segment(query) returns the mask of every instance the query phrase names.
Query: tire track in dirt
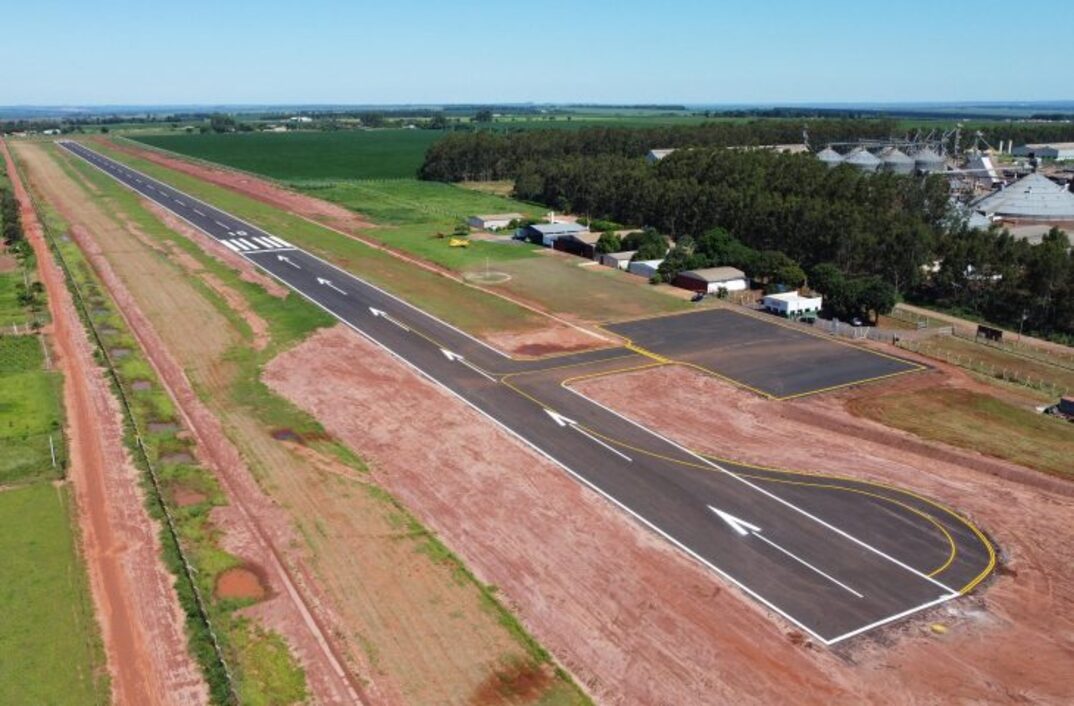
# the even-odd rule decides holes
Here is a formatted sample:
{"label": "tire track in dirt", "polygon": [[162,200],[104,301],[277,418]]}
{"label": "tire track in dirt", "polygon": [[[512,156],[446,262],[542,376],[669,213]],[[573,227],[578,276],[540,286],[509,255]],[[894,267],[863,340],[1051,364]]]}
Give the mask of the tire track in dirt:
{"label": "tire track in dirt", "polygon": [[171,575],[161,561],[158,523],[148,516],[139,476],[123,444],[123,423],[119,406],[93,356],[93,350],[65,282],[65,277],[45,242],[42,226],[12,161],[6,142],[0,142],[27,236],[37,255],[39,274],[48,291],[57,364],[64,374],[64,397],[70,446],[70,477],[77,503],[82,547],[108,664],[114,703],[140,705],[149,703],[200,704],[208,702],[208,688],[188,651],[184,618],[173,588]]}
{"label": "tire track in dirt", "polygon": [[[100,246],[79,223],[80,216],[68,202],[58,199],[56,206],[72,224],[71,235],[117,304],[120,312],[196,440],[196,452],[200,460],[213,469],[228,497],[229,505],[220,513],[231,527],[222,528],[241,536],[245,558],[265,568],[277,598],[271,612],[262,604],[258,614],[271,617],[270,626],[283,634],[305,671],[313,697],[317,703],[367,703],[368,699],[362,687],[344,667],[344,662],[329,639],[321,618],[299,588],[299,581],[276,546],[276,541],[288,541],[287,523],[280,510],[261,491],[238,450],[227,437],[219,420],[198,397],[184,371],[172,355],[122,280],[105,257]],[[52,171],[42,162],[41,169]],[[42,160],[49,158],[41,152]]]}

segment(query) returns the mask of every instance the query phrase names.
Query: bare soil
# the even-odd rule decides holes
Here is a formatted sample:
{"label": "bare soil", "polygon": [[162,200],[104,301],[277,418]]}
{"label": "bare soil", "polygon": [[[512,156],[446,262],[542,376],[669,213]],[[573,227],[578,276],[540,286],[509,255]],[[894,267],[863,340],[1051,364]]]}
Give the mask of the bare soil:
{"label": "bare soil", "polygon": [[0,252],[0,274],[4,274],[14,272],[18,267],[18,262],[15,257],[7,253]]}
{"label": "bare soil", "polygon": [[543,330],[534,332],[509,332],[488,334],[484,337],[487,342],[503,351],[515,356],[533,358],[556,354],[590,349],[609,345],[612,341],[608,339],[601,339],[585,330],[560,325],[556,325]]}
{"label": "bare soil", "polygon": [[251,599],[260,602],[267,594],[267,590],[258,572],[247,566],[237,566],[222,572],[217,578],[214,592],[216,597],[222,599]]}
{"label": "bare soil", "polygon": [[[339,328],[325,331],[274,361],[265,375],[270,385],[319,417],[329,431],[370,455],[373,474],[399,496],[517,610],[526,625],[600,702],[622,704],[795,703],[1070,702],[1074,688],[1066,673],[1074,655],[1074,596],[1056,588],[1074,580],[1074,549],[1067,540],[1074,502],[1068,497],[947,460],[938,461],[912,444],[905,449],[868,441],[868,434],[890,432],[843,412],[841,399],[873,388],[793,402],[770,402],[706,376],[671,367],[587,382],[581,390],[692,447],[750,462],[866,477],[912,487],[965,511],[994,536],[1005,551],[1006,571],[986,590],[935,613],[834,651],[820,648],[654,536],[454,398],[416,376],[369,343]],[[829,431],[830,417],[868,432],[865,437]],[[669,409],[703,408],[706,415],[667,414]],[[934,621],[949,628],[942,636],[928,629]],[[801,439],[793,444],[771,444],[776,437]]]}
{"label": "bare soil", "polygon": [[57,365],[65,375],[64,396],[70,452],[69,478],[74,488],[82,549],[90,579],[90,587],[106,654],[114,703],[137,705],[150,703],[201,704],[208,702],[208,688],[188,651],[183,614],[172,586],[173,578],[161,561],[160,527],[147,513],[139,475],[123,445],[124,428],[120,409],[101,368],[95,363],[91,346],[66,286],[63,273],[53,260],[38,219],[4,143],[3,151],[27,236],[37,254],[40,277],[48,292]]}
{"label": "bare soil", "polygon": [[[980,389],[985,386],[945,366],[938,370],[834,394],[788,402],[770,402],[687,368],[667,367],[583,382],[575,389],[694,449],[749,463],[861,477],[910,488],[958,509],[989,533],[1001,550],[1004,569],[986,588],[951,604],[933,618],[948,629],[942,637],[930,633],[919,620],[875,639],[856,642],[847,649],[848,663],[837,670],[855,679],[854,692],[876,701],[903,703],[938,701],[969,703],[1069,703],[1074,697],[1074,686],[1066,675],[1074,656],[1074,596],[1057,588],[1074,582],[1074,548],[1068,540],[1070,517],[1074,517],[1074,486],[1025,468],[914,437],[853,416],[845,407],[856,399],[897,390],[951,388]],[[704,415],[667,414],[669,409],[703,409]],[[772,438],[795,440],[790,443],[772,444]]]}
{"label": "bare soil", "polygon": [[187,507],[204,502],[209,498],[202,492],[180,486],[173,489],[171,494],[174,503],[179,507]]}
{"label": "bare soil", "polygon": [[[358,701],[358,687],[350,681],[315,612],[318,606],[308,593],[303,593],[278,547],[298,546],[286,514],[261,492],[237,448],[225,435],[220,420],[211,413],[196,395],[185,370],[176,360],[173,351],[192,355],[187,369],[202,382],[227,379],[233,364],[207,354],[215,352],[221,357],[241,338],[208,300],[198,294],[187,277],[165,261],[121,218],[112,219],[78,186],[71,181],[39,145],[26,145],[23,152],[36,183],[71,225],[71,235],[101,278],[183,416],[184,424],[196,438],[198,460],[215,471],[232,505],[213,510],[225,547],[244,560],[265,567],[268,589],[274,597],[258,605],[263,623],[283,635],[305,671],[311,692],[323,704]],[[162,312],[167,327],[157,330],[144,312]],[[162,462],[189,462],[194,459],[185,453],[163,457]]]}

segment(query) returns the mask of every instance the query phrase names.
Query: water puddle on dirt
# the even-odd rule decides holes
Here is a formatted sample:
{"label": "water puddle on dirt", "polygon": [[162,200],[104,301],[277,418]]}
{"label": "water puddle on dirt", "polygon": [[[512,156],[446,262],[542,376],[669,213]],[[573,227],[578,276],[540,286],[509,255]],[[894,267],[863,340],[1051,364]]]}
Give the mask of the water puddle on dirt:
{"label": "water puddle on dirt", "polygon": [[262,577],[260,569],[252,565],[245,565],[231,568],[221,573],[217,578],[214,592],[217,599],[250,599],[259,601],[265,598],[268,592]]}
{"label": "water puddle on dirt", "polygon": [[132,390],[137,391],[146,391],[152,389],[152,386],[150,382],[145,380],[136,380],[131,383]]}
{"label": "water puddle on dirt", "polygon": [[147,424],[148,431],[151,433],[161,433],[175,431],[178,429],[178,425],[174,422],[153,421]]}
{"label": "water puddle on dirt", "polygon": [[120,359],[124,358],[128,356],[132,353],[131,349],[127,348],[113,348],[109,350],[109,356],[114,359]]}

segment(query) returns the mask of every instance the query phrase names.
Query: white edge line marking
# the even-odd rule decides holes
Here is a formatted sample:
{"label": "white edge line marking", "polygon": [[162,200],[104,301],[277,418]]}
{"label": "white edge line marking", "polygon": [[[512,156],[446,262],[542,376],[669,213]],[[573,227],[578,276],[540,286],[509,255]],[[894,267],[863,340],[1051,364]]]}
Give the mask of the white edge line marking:
{"label": "white edge line marking", "polygon": [[[516,361],[510,355],[502,351],[449,323],[366,280],[359,278],[317,255],[302,249],[304,254],[339,272],[348,277],[353,277],[366,286],[399,303],[416,313],[447,328],[502,357],[510,361]],[[248,225],[251,229],[263,232],[263,230],[246,221],[216,207],[175,187],[170,187],[177,193],[216,212],[228,215],[238,222]],[[110,160],[112,159],[100,154],[76,141],[72,141],[86,151],[102,159]],[[128,167],[133,173],[141,175],[149,181],[164,183],[132,167]],[[337,231],[299,216],[294,217],[318,226],[338,235]],[[90,160],[74,150],[68,150],[84,159]],[[210,233],[199,227],[204,232],[211,237],[216,238],[215,234]],[[288,247],[298,249],[289,243]]]}
{"label": "white edge line marking", "polygon": [[[296,603],[297,608],[307,627],[331,664],[338,677],[342,679],[348,692],[355,703],[363,703],[350,681],[348,674],[334,653],[324,632],[313,617],[306,602],[293,583],[288,577],[286,571],[283,571],[283,583],[288,593]],[[181,215],[172,211],[176,216],[185,221],[215,242],[221,242],[215,236]],[[56,142],[73,154],[92,164],[106,174],[104,170],[76,151],[67,147],[65,142]],[[280,560],[273,555],[273,561],[282,567]],[[129,185],[117,179],[120,184],[134,191]],[[282,283],[287,284],[282,279],[278,278]],[[273,276],[271,272],[263,270]],[[299,290],[292,288],[297,293]]]}
{"label": "white edge line marking", "polygon": [[827,580],[859,598],[864,598],[864,595],[857,591],[823,571],[766,537],[760,532],[751,532],[753,536],[813,571]]}
{"label": "white edge line marking", "polygon": [[[388,347],[269,270],[261,268],[265,272],[375,345],[489,420],[495,425],[543,457],[560,467],[582,484],[594,491],[694,559],[778,615],[807,632],[823,644],[828,646],[949,600],[961,595],[937,581],[924,577],[951,592],[944,596],[830,639],[824,638],[802,622],[784,611],[756,592],[701,556],[650,521],[527,439]],[[749,482],[671,441],[666,441],[723,472],[793,508],[794,506]],[[650,430],[570,388],[564,388],[628,422],[652,434]],[[175,214],[214,241],[216,236],[179,214]],[[440,320],[389,293],[383,293],[436,321]],[[460,333],[505,357],[510,357],[460,330]],[[308,252],[302,252],[341,272],[339,268]],[[892,559],[896,563],[914,573],[923,574]],[[86,158],[74,150],[69,150],[78,156]],[[447,327],[457,330],[449,324],[442,322]],[[383,291],[370,283],[371,288]]]}

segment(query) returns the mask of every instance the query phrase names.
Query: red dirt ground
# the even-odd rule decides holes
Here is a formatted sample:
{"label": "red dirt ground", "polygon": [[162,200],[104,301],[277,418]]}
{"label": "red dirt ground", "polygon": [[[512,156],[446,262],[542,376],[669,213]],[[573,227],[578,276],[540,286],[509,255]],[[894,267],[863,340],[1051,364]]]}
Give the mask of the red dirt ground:
{"label": "red dirt ground", "polygon": [[217,578],[214,592],[217,598],[228,598],[262,600],[267,594],[267,590],[257,572],[247,567],[239,566],[223,571]]}
{"label": "red dirt ground", "polygon": [[[715,452],[732,450],[739,459],[868,476],[910,485],[969,511],[1006,548],[1009,569],[981,597],[965,599],[928,617],[951,628],[943,637],[930,633],[925,622],[911,622],[834,651],[816,647],[540,457],[525,448],[461,402],[412,373],[375,346],[339,327],[322,332],[269,364],[264,375],[267,384],[319,418],[326,429],[369,457],[374,475],[445,540],[484,581],[494,584],[525,624],[600,702],[620,704],[771,703],[837,703],[1010,702],[1069,703],[1074,691],[1067,672],[1074,655],[1073,596],[1058,587],[1072,582],[1074,548],[1067,541],[1074,503],[1068,498],[855,437],[844,438],[776,413],[775,404],[804,409],[810,404],[838,416],[838,397],[772,404],[709,378],[684,382],[677,367],[592,382],[587,391],[614,405],[632,405],[640,421],[674,427],[680,440]],[[717,394],[726,410],[703,416],[667,415],[667,401],[653,398],[652,389],[667,389],[693,408]],[[807,442],[772,448],[772,425],[791,434],[810,434],[824,444]],[[863,423],[842,412],[846,424]]]}
{"label": "red dirt ground", "polygon": [[[1070,541],[1070,518],[1074,516],[1074,484],[1002,461],[923,440],[852,415],[844,407],[848,400],[889,390],[922,389],[944,386],[977,389],[984,387],[955,369],[941,366],[939,370],[827,395],[787,402],[768,401],[686,368],[667,367],[581,383],[575,389],[694,449],[757,464],[862,477],[914,489],[962,511],[990,535],[1003,552],[1004,565],[997,578],[975,596],[950,604],[935,617],[950,629],[943,637],[928,634],[921,624],[910,624],[879,640],[852,645],[848,654],[858,675],[860,693],[876,699],[907,703],[938,700],[972,703],[1070,703],[1074,698],[1068,667],[1074,663],[1074,595],[1059,587],[1074,583],[1074,546]],[[706,409],[705,415],[667,415],[667,409]],[[795,443],[771,444],[771,438],[796,439]]]}
{"label": "red dirt ground", "polygon": [[316,703],[352,703],[365,699],[360,685],[353,683],[351,673],[344,669],[323,625],[334,622],[313,591],[297,551],[283,551],[300,546],[285,512],[265,496],[221,426],[220,420],[201,402],[181,366],[176,361],[92,236],[79,225],[80,214],[61,198],[53,198],[54,204],[72,225],[69,232],[117,304],[119,310],[173,400],[197,443],[195,448],[199,461],[214,471],[231,504],[213,509],[212,518],[220,532],[224,548],[247,561],[265,568],[265,584],[272,597],[246,610],[283,636],[306,673],[308,685]]}
{"label": "red dirt ground", "polygon": [[151,703],[200,704],[208,702],[208,688],[188,652],[184,618],[172,585],[173,578],[161,561],[158,524],[146,513],[138,472],[123,446],[123,424],[119,407],[100,368],[94,361],[92,349],[65,284],[64,275],[52,258],[33,208],[3,143],[4,156],[27,235],[37,255],[41,280],[48,290],[57,365],[65,373],[64,397],[70,446],[69,477],[74,488],[80,523],[82,548],[109,669],[113,703],[139,705]]}

